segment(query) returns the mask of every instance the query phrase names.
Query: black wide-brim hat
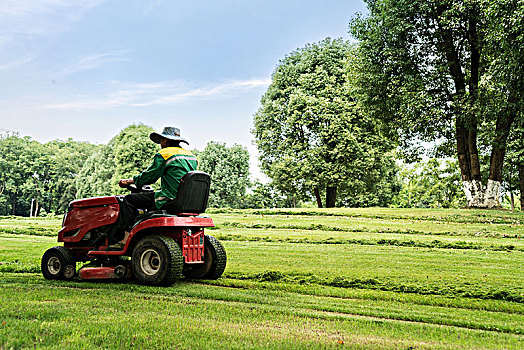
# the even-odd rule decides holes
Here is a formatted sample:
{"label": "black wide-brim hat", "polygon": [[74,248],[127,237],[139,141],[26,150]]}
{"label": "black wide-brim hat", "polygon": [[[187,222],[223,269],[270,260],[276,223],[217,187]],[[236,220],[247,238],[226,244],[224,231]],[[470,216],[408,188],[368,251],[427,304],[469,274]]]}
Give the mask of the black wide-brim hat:
{"label": "black wide-brim hat", "polygon": [[150,139],[154,142],[158,144],[160,144],[163,138],[170,139],[170,140],[183,142],[189,145],[189,144],[185,139],[180,136],[180,129],[173,127],[164,127],[163,131],[160,133],[154,132],[150,134]]}

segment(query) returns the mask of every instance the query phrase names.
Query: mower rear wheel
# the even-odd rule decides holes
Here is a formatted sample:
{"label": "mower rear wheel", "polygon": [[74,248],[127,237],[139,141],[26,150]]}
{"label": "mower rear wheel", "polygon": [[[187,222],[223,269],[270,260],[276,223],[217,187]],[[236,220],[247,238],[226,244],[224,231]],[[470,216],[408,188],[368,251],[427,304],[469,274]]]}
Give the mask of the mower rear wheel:
{"label": "mower rear wheel", "polygon": [[133,250],[132,257],[132,266],[133,272],[139,283],[149,285],[157,285],[168,286],[172,284],[181,277],[183,265],[183,257],[182,252],[179,246],[173,238],[160,235],[155,235],[142,238],[137,244]]}
{"label": "mower rear wheel", "polygon": [[202,264],[187,265],[183,271],[184,276],[191,279],[218,279],[223,273],[225,269],[227,261],[227,257],[226,252],[222,244],[215,238],[209,235],[205,235],[204,252],[204,263]]}
{"label": "mower rear wheel", "polygon": [[41,261],[41,268],[44,278],[51,280],[65,280],[72,279],[76,273],[76,265],[74,256],[71,250],[62,246],[57,246],[47,250],[44,254]]}

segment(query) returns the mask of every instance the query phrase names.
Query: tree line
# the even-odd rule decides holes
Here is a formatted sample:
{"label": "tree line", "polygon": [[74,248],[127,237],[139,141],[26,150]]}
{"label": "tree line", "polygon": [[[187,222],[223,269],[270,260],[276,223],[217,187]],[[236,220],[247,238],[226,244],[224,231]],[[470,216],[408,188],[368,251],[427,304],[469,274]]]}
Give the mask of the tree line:
{"label": "tree line", "polygon": [[[80,198],[126,194],[126,190],[118,186],[118,179],[128,178],[146,169],[160,147],[149,140],[149,134],[154,131],[151,127],[140,124],[128,126],[105,145],[95,145],[85,142],[78,142],[71,139],[64,141],[55,140],[47,143],[40,143],[26,136],[22,137],[15,133],[0,133],[0,215],[40,216],[50,214],[63,214],[72,200]],[[236,207],[249,205],[253,200],[246,192],[249,182],[249,153],[245,147],[236,144],[231,147],[215,142],[209,142],[203,151],[194,150],[200,159],[199,169],[210,173],[213,179],[210,193],[209,205],[217,207]],[[159,183],[152,186],[159,187]]]}
{"label": "tree line", "polygon": [[[144,125],[129,125],[105,145],[95,145],[70,139],[63,141],[56,140],[45,143],[40,143],[28,137],[12,133],[0,133],[0,215],[40,216],[64,214],[71,200],[82,198],[123,194],[127,192],[117,185],[119,178],[127,178],[138,173],[147,167],[158,146],[151,142],[148,136],[154,129]],[[249,154],[246,148],[240,145],[229,146],[211,140],[203,150],[192,150],[199,158],[199,169],[210,174],[212,178],[209,206],[217,208],[262,208],[312,206],[316,200],[276,185],[274,181],[263,183],[251,180],[249,170]],[[393,162],[389,170],[391,177],[383,194],[380,187],[375,187],[351,197],[354,201],[343,204],[349,206],[438,207],[460,207],[465,205],[460,184],[460,175],[456,161],[432,159],[408,167]]]}

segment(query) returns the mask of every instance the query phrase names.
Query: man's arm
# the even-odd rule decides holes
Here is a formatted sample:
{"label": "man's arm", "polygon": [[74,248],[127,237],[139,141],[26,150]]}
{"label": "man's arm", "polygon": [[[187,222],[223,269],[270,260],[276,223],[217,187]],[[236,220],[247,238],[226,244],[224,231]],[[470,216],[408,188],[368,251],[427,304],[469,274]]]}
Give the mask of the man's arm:
{"label": "man's arm", "polygon": [[165,167],[166,163],[164,159],[161,155],[157,153],[154,157],[152,162],[146,170],[130,179],[123,179],[119,181],[119,186],[124,187],[130,184],[135,184],[139,187],[146,185],[155,183],[161,176]]}
{"label": "man's arm", "polygon": [[118,184],[119,186],[124,188],[129,185],[134,183],[134,182],[133,178],[129,178],[131,179],[121,179]]}

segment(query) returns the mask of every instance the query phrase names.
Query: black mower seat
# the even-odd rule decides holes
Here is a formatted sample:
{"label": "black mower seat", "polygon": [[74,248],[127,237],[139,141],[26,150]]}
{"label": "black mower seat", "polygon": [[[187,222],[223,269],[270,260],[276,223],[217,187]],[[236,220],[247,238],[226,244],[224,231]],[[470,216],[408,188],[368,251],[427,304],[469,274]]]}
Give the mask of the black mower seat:
{"label": "black mower seat", "polygon": [[165,210],[169,214],[190,213],[200,214],[206,211],[208,201],[210,186],[210,177],[207,173],[199,171],[191,171],[182,177],[180,185],[175,199],[171,200],[164,204],[161,210]]}
{"label": "black mower seat", "polygon": [[180,215],[178,214],[199,214],[204,213],[207,207],[210,184],[210,177],[207,173],[198,171],[191,171],[182,177],[180,185],[178,190],[176,199],[168,201],[161,209],[155,210],[150,210],[138,216],[133,224],[132,228],[145,221],[150,219],[162,217],[175,217]]}

